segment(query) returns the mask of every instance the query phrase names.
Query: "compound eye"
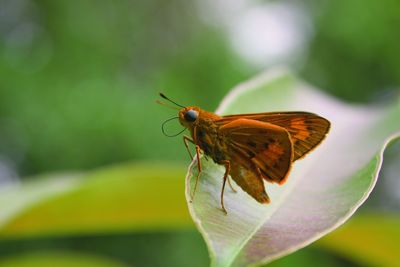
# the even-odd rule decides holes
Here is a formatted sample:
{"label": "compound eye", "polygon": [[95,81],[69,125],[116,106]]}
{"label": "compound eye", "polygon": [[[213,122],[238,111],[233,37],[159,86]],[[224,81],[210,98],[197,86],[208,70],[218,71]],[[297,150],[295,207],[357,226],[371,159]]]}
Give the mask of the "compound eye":
{"label": "compound eye", "polygon": [[198,117],[198,113],[194,110],[188,110],[184,115],[185,120],[189,122],[193,122],[196,121],[197,117]]}

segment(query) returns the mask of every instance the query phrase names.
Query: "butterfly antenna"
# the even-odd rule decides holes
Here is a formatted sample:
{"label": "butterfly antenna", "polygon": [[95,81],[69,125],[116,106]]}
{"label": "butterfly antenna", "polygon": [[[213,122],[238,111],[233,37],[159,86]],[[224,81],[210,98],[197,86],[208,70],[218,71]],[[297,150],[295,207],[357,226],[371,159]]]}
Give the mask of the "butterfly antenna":
{"label": "butterfly antenna", "polygon": [[175,110],[180,110],[180,109],[174,106],[171,106],[158,100],[155,102],[159,104]]}
{"label": "butterfly antenna", "polygon": [[170,99],[163,94],[164,93],[159,93],[160,96],[165,99],[176,105],[180,107],[185,108],[185,106],[183,106]]}
{"label": "butterfly antenna", "polygon": [[167,132],[165,130],[165,124],[170,121],[174,119],[179,119],[179,117],[172,117],[174,118],[167,119],[167,120],[163,122],[162,127],[161,126],[163,134],[168,137],[175,137],[182,133],[187,129],[185,128],[181,131],[176,134],[171,135],[167,134]]}

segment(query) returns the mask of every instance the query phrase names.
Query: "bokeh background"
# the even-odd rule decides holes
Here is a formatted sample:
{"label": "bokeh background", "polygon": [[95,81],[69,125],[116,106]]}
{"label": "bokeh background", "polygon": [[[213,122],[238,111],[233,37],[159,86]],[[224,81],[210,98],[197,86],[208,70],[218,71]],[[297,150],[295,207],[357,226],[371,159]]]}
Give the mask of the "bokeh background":
{"label": "bokeh background", "polygon": [[[197,105],[209,110],[214,110],[222,98],[233,86],[265,69],[285,65],[309,83],[344,101],[360,104],[382,105],[399,95],[400,75],[400,2],[396,0],[304,0],[282,1],[228,0],[198,0],[98,1],[0,0],[0,193],[13,186],[31,182],[49,173],[90,171],[122,163],[155,162],[185,167],[189,160],[180,138],[166,138],[161,133],[160,126],[163,121],[175,115],[173,111],[155,103],[160,90],[183,105]],[[191,224],[173,230],[157,229],[149,231],[127,230],[122,233],[109,233],[105,232],[23,237],[0,240],[0,264],[11,257],[22,259],[33,252],[35,259],[45,259],[48,264],[63,260],[67,266],[80,262],[83,266],[110,266],[115,263],[128,266],[208,266],[208,257],[205,245]],[[273,264],[277,266],[303,266],[313,260],[314,266],[364,266],[356,260],[339,253],[316,246],[312,246]],[[382,180],[363,210],[398,213],[400,209],[399,176],[384,168]],[[164,200],[163,206],[168,209],[168,200]]]}

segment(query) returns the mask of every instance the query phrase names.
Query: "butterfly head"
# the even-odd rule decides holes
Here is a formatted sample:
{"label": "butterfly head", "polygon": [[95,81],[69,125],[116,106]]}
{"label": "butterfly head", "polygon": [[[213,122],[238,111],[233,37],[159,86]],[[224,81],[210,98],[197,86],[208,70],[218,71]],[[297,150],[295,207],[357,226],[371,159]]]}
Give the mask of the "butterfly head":
{"label": "butterfly head", "polygon": [[179,120],[182,126],[186,127],[187,128],[191,128],[198,120],[200,112],[200,110],[198,107],[190,106],[188,107],[182,108],[179,112]]}
{"label": "butterfly head", "polygon": [[[157,100],[158,103],[171,108],[179,110],[178,117],[176,117],[169,119],[163,123],[162,128],[164,134],[171,137],[177,135],[168,135],[166,132],[165,134],[164,125],[171,120],[175,119],[179,119],[181,125],[187,128],[191,129],[198,122],[201,109],[197,107],[193,106],[189,106],[185,107],[185,106],[179,104],[165,96],[164,94],[160,93],[160,96],[166,100],[177,106],[176,107],[172,107],[162,102],[158,101]],[[177,108],[177,107],[180,107],[181,109]]]}

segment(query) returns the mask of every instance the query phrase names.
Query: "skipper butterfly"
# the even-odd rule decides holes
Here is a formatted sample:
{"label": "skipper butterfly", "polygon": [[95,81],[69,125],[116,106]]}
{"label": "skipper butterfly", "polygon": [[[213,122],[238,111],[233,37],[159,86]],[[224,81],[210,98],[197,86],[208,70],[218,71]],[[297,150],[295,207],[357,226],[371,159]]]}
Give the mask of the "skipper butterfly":
{"label": "skipper butterfly", "polygon": [[330,122],[326,119],[315,114],[307,112],[272,112],[219,116],[195,106],[183,107],[160,93],[161,97],[180,107],[178,117],[180,124],[189,130],[191,136],[184,136],[183,141],[192,159],[192,155],[189,148],[189,142],[195,144],[198,172],[193,192],[191,196],[193,201],[202,168],[200,157],[202,153],[212,158],[215,163],[225,166],[220,199],[222,210],[227,213],[223,200],[226,181],[230,184],[229,176],[246,192],[257,201],[261,203],[269,203],[270,199],[264,188],[264,180],[273,183],[284,184],[288,177],[293,162],[302,158],[322,142],[330,128]]}

